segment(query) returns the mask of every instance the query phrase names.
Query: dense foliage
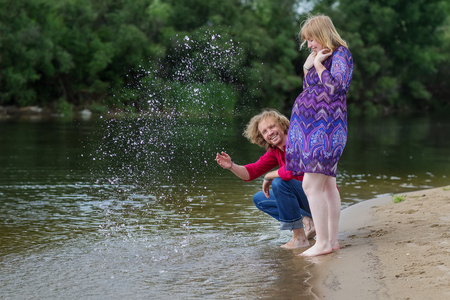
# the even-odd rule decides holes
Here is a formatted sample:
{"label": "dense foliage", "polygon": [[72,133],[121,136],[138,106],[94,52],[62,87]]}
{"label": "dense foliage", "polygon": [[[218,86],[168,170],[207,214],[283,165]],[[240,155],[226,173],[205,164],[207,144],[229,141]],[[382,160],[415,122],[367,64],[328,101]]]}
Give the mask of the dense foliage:
{"label": "dense foliage", "polygon": [[413,1],[391,0],[354,1],[348,0],[341,0],[337,9],[329,11],[329,15],[335,20],[337,26],[343,29],[343,35],[349,42],[356,63],[355,78],[351,96],[353,105],[365,108],[366,113],[378,114],[382,111],[399,110],[428,110],[437,109],[449,103],[448,98],[450,94],[444,96],[441,90],[432,82],[445,82],[446,76],[439,78],[438,67],[449,62],[448,47],[448,35],[446,46],[444,33],[449,31],[448,23],[444,26],[449,11],[445,1],[433,0],[417,0]]}
{"label": "dense foliage", "polygon": [[445,0],[304,1],[286,0],[72,0],[0,0],[0,105],[32,105],[60,107],[69,106],[86,107],[98,103],[135,110],[148,110],[229,114],[271,106],[287,112],[301,89],[301,67],[308,51],[298,51],[297,31],[306,13],[305,7],[330,15],[343,37],[349,44],[355,60],[355,73],[349,96],[349,107],[355,113],[377,114],[392,111],[424,111],[441,110],[449,107],[450,88],[446,82],[450,65],[450,20],[447,16],[450,9]]}

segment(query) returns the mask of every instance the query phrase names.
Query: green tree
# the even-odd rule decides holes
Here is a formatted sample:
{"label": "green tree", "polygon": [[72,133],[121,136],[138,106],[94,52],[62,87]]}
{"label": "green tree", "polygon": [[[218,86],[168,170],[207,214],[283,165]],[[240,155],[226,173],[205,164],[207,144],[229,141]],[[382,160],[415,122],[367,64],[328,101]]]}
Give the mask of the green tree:
{"label": "green tree", "polygon": [[147,16],[149,1],[142,0],[128,1],[117,1],[107,0],[103,1],[53,0],[26,0],[16,1],[0,0],[0,27],[2,34],[0,38],[1,67],[0,74],[0,104],[12,104],[27,105],[51,103],[61,99],[77,105],[84,104],[107,94],[109,86],[119,87],[125,83],[127,73],[141,62],[143,58],[160,52],[150,41],[157,34],[159,17],[152,19]]}
{"label": "green tree", "polygon": [[301,89],[302,67],[308,51],[298,51],[297,33],[305,15],[298,15],[297,8],[314,6],[313,12],[321,12],[330,16],[344,39],[348,41],[355,63],[354,75],[349,97],[349,107],[354,112],[362,110],[369,114],[399,110],[437,110],[448,104],[449,89],[446,80],[448,74],[450,53],[449,19],[444,23],[450,8],[444,0],[391,0],[358,1],[342,0],[184,0],[0,0],[0,105],[54,105],[58,107],[83,106],[104,99],[111,106],[128,107],[132,110],[162,109],[218,112],[221,104],[224,113],[252,111],[269,106],[288,112]]}
{"label": "green tree", "polygon": [[448,78],[450,78],[450,4],[447,8],[447,18],[443,25],[439,27],[437,31],[438,35],[442,37],[442,42],[439,46],[435,47],[435,54],[442,58],[436,67],[437,71],[434,75],[426,78],[426,84],[433,96],[432,100],[430,104],[432,110],[444,113],[450,113],[450,86],[448,83]]}
{"label": "green tree", "polygon": [[[183,1],[182,5],[177,1],[167,1],[172,9],[166,21],[173,26],[169,33],[176,33],[169,38],[161,40],[166,50],[164,58],[153,64],[155,69],[159,70],[157,80],[151,72],[139,77],[139,82],[134,84],[142,91],[139,102],[145,106],[145,95],[156,95],[171,107],[171,101],[179,102],[188,99],[189,91],[206,89],[202,94],[208,95],[211,84],[217,88],[221,87],[225,90],[236,90],[232,97],[225,99],[228,113],[234,108],[238,109],[245,108],[259,109],[266,106],[271,106],[282,109],[285,104],[292,101],[292,93],[297,95],[301,87],[301,77],[296,75],[294,61],[298,56],[295,34],[297,30],[296,15],[293,8],[295,1],[286,0],[275,2],[267,1]],[[208,107],[208,101],[217,101],[214,99],[202,99]]]}
{"label": "green tree", "polygon": [[349,102],[353,107],[358,106],[366,110],[366,113],[379,113],[383,110],[387,111],[396,110],[404,111],[413,110],[424,110],[428,109],[433,99],[430,88],[426,84],[428,78],[436,74],[437,66],[443,61],[444,56],[435,51],[442,44],[438,29],[445,19],[447,10],[445,1],[438,0],[390,1],[383,0],[365,1],[359,1],[341,0],[330,5],[331,1],[327,1],[330,15],[341,30],[343,36],[349,43],[355,62],[354,78],[351,89]]}
{"label": "green tree", "polygon": [[41,24],[37,21],[40,18],[50,19],[54,17],[51,13],[45,14],[51,10],[48,5],[40,1],[33,2],[29,1],[13,1],[1,0],[0,3],[0,63],[1,67],[0,72],[0,104],[14,103],[15,102],[21,105],[28,105],[37,103],[37,97],[38,93],[35,88],[29,85],[30,82],[36,82],[42,78],[46,74],[51,74],[55,71],[51,63],[54,44],[50,38],[44,35]]}

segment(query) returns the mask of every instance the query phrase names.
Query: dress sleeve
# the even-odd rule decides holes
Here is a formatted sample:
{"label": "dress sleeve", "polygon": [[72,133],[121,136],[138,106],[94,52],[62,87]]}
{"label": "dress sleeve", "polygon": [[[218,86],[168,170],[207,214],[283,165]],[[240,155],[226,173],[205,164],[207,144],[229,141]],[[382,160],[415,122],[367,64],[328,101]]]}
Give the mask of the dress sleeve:
{"label": "dress sleeve", "polygon": [[350,52],[346,47],[340,46],[335,51],[332,56],[332,61],[330,70],[324,70],[321,75],[321,80],[324,86],[327,90],[330,96],[338,96],[347,92],[349,87],[352,76],[353,68],[353,61]]}

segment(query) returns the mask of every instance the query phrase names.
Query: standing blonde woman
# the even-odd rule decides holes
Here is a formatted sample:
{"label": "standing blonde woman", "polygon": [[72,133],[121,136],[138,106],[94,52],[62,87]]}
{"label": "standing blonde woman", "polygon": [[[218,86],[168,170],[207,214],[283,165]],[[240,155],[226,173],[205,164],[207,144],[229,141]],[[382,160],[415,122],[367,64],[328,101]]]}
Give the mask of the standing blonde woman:
{"label": "standing blonde woman", "polygon": [[308,199],[316,230],[316,244],[301,254],[303,256],[316,256],[330,253],[334,250],[339,249],[338,234],[338,228],[341,202],[339,192],[336,186],[336,177],[337,165],[347,141],[347,114],[346,97],[352,77],[353,67],[353,62],[351,54],[346,43],[339,35],[329,17],[322,15],[309,17],[304,23],[299,34],[303,41],[301,48],[306,44],[311,51],[303,66],[304,76],[303,91],[295,101],[292,112],[286,145],[286,168],[296,174],[304,173],[303,188]]}

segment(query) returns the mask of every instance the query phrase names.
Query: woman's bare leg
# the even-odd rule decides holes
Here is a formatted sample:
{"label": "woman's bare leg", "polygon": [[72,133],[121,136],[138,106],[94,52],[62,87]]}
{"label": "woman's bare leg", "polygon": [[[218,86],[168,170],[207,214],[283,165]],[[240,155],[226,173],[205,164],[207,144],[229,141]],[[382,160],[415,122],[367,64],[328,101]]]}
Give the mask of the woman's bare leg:
{"label": "woman's bare leg", "polygon": [[326,198],[326,194],[324,191],[324,186],[329,176],[316,173],[305,173],[303,180],[303,188],[308,199],[316,231],[316,243],[311,248],[300,254],[302,256],[316,256],[326,254],[332,252],[332,247],[330,243],[329,224],[329,213],[328,202]]}
{"label": "woman's bare leg", "polygon": [[329,239],[332,249],[332,250],[336,250],[340,249],[338,238],[338,231],[340,215],[341,207],[341,201],[339,192],[337,188],[336,181],[336,177],[328,177],[324,185],[324,189],[325,197],[327,201],[328,205],[328,225]]}

